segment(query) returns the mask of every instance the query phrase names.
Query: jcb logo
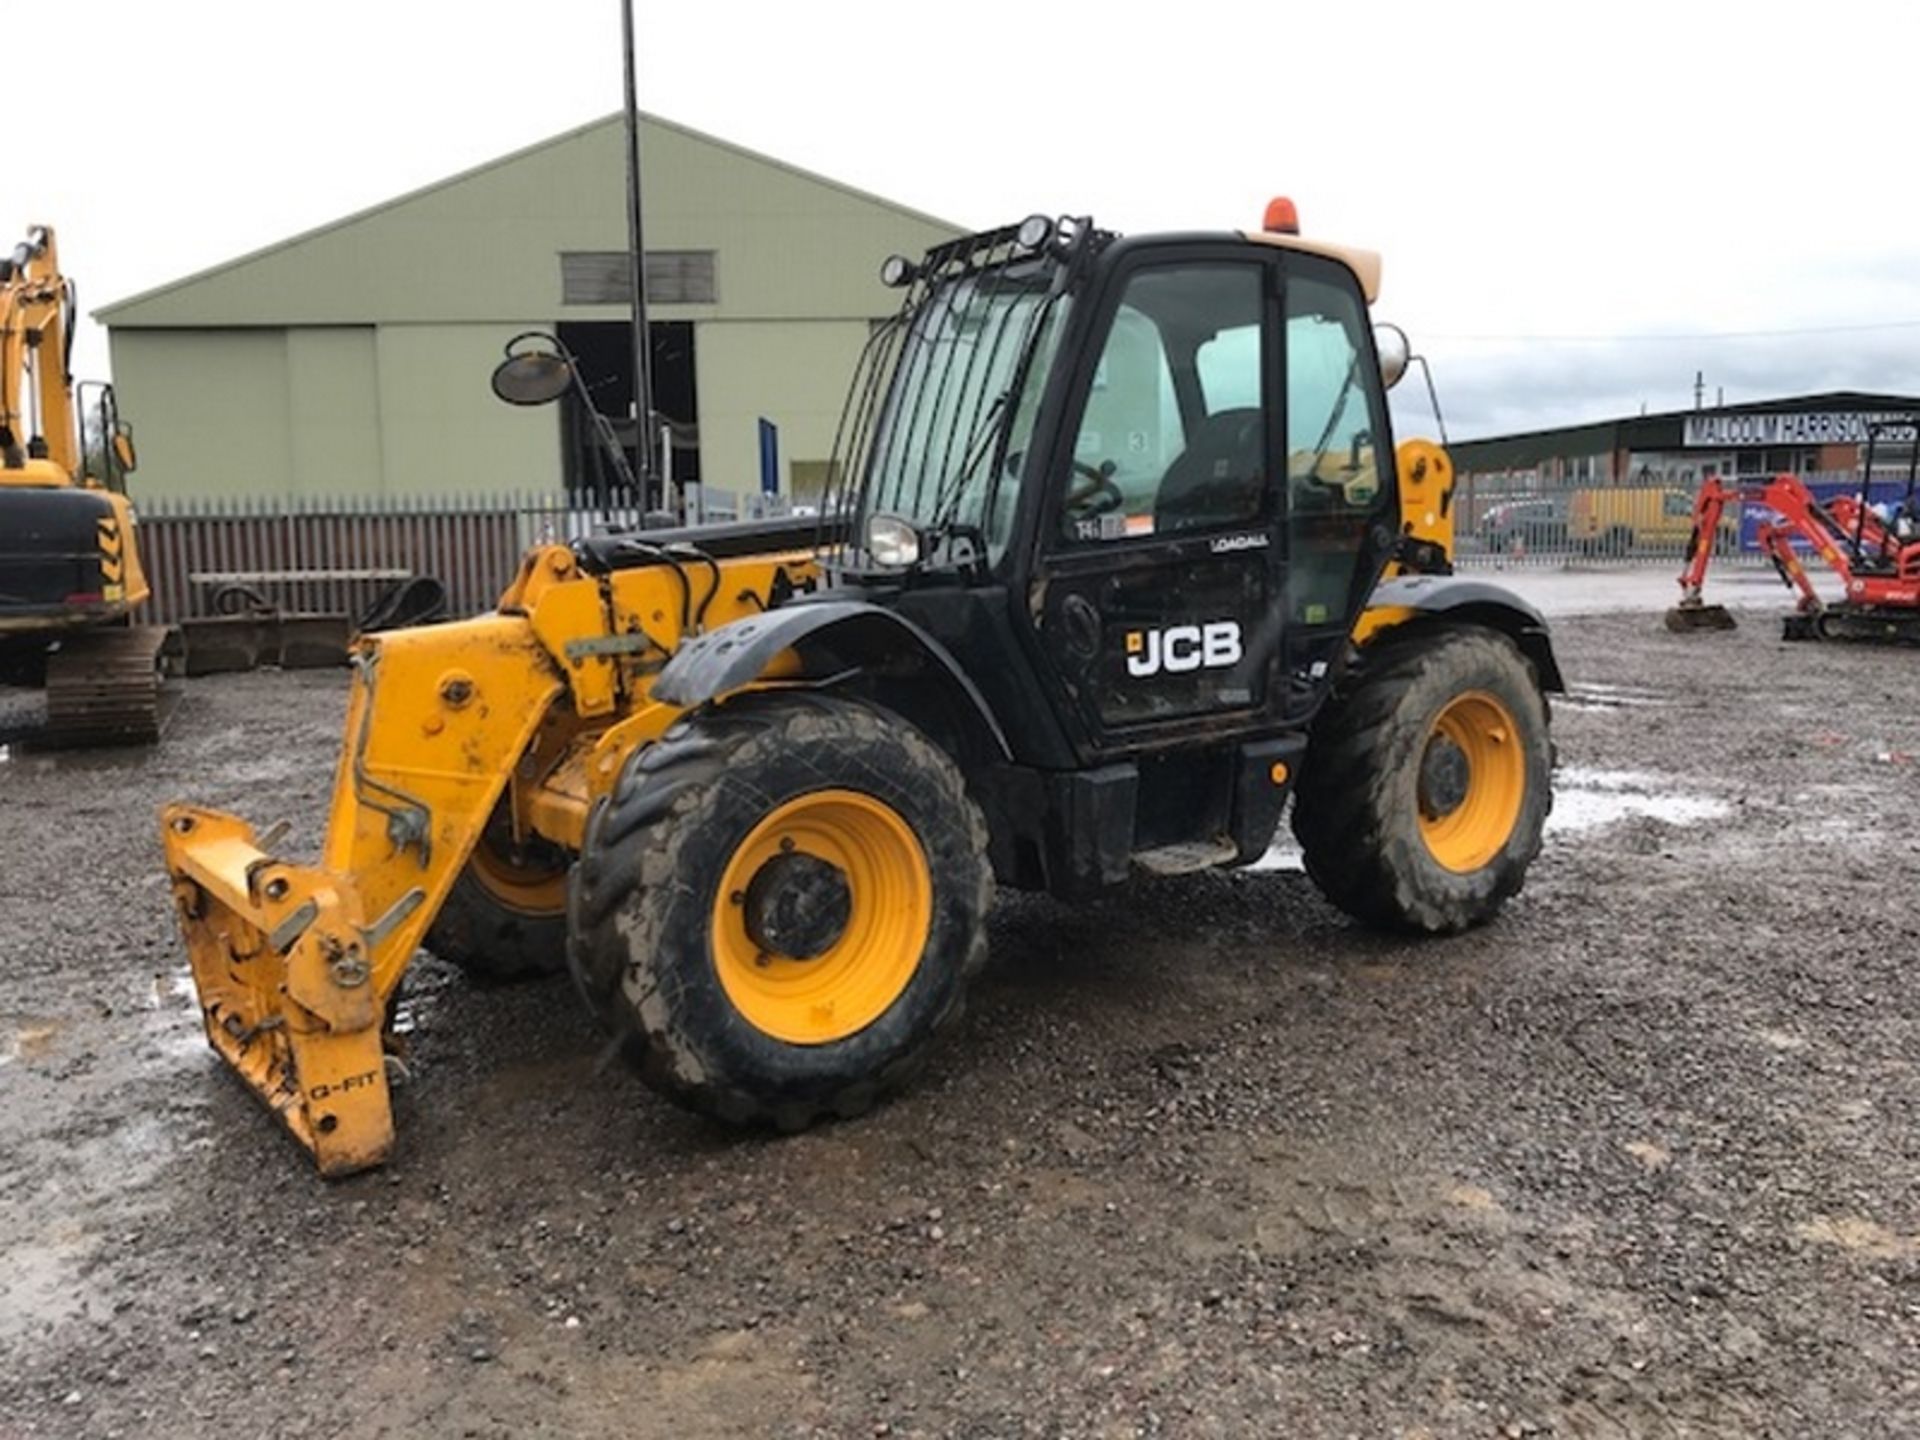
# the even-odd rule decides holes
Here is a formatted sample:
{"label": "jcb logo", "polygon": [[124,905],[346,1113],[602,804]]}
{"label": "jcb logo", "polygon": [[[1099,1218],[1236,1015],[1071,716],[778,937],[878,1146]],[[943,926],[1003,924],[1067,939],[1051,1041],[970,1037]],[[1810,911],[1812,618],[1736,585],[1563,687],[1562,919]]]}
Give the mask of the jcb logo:
{"label": "jcb logo", "polygon": [[1141,679],[1160,673],[1184,673],[1204,669],[1229,668],[1241,660],[1243,653],[1241,627],[1236,621],[1221,621],[1198,625],[1180,625],[1157,630],[1127,632],[1125,643],[1128,674]]}

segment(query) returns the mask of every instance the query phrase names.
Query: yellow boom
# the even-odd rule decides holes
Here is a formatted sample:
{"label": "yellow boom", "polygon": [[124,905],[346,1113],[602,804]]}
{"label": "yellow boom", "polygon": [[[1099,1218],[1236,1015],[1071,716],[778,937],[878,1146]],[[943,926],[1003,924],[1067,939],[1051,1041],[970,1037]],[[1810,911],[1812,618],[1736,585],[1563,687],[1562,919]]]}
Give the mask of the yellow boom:
{"label": "yellow boom", "polygon": [[811,550],[716,562],[718,569],[653,565],[588,577],[565,546],[531,551],[496,613],[463,622],[363,637],[356,643],[346,732],[322,857],[316,866],[290,862],[238,818],[182,804],[164,810],[161,834],[210,1041],[331,1176],[379,1164],[393,1141],[381,1036],[389,1004],[412,955],[498,808],[516,840],[531,836],[578,851],[592,804],[612,787],[627,753],[664,732],[679,711],[647,699],[647,682],[692,627],[694,612],[712,627],[764,610],[777,592],[810,583],[816,570]]}

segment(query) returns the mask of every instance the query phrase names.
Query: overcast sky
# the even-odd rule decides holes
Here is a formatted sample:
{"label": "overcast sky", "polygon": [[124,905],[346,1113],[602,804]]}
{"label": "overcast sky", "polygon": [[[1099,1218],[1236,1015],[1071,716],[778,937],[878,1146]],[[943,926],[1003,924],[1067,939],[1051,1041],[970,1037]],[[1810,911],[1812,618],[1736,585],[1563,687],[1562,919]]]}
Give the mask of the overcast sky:
{"label": "overcast sky", "polygon": [[[637,1],[642,108],[971,227],[1041,211],[1083,213],[1122,231],[1255,225],[1270,193],[1292,194],[1309,233],[1383,250],[1387,277],[1377,315],[1401,322],[1430,359],[1455,437],[1687,406],[1696,368],[1731,402],[1842,386],[1920,394],[1920,188],[1909,175],[1920,117],[1910,70],[1920,50],[1920,8],[1830,0],[1817,8],[1622,0],[1602,5],[1439,3],[952,6]],[[14,160],[0,232],[53,222],[87,310],[267,244],[619,108],[619,0],[546,0],[513,6],[446,0],[266,4],[256,0],[4,0]],[[105,336],[88,323],[79,368],[106,369]],[[1408,386],[1396,396],[1405,423],[1425,416]]]}

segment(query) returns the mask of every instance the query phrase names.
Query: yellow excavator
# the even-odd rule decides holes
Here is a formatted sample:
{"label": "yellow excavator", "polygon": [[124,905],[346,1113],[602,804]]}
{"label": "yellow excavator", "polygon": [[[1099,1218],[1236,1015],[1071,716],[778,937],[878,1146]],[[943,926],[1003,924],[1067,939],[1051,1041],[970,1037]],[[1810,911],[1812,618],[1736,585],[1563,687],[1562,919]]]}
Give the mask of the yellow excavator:
{"label": "yellow excavator", "polygon": [[[240,818],[180,803],[161,815],[164,852],[210,1042],[331,1176],[379,1164],[394,1142],[384,1038],[395,991],[420,945],[488,977],[568,970],[590,1011],[647,1083],[705,1115],[786,1130],[858,1113],[904,1082],[953,1023],[985,955],[985,918],[996,883],[1075,898],[1152,875],[1249,864],[1267,853],[1286,806],[1310,876],[1334,904],[1368,926],[1429,935],[1485,923],[1522,885],[1552,799],[1547,693],[1563,688],[1544,622],[1527,604],[1450,570],[1452,467],[1438,445],[1392,442],[1385,390],[1407,365],[1404,338],[1367,320],[1381,272],[1377,255],[1304,237],[1280,201],[1258,231],[1122,237],[1075,217],[1037,217],[883,265],[904,300],[862,358],[835,447],[839,488],[820,517],[605,535],[533,548],[489,615],[358,638],[331,815],[318,861],[292,859]],[[495,392],[523,405],[555,399],[573,383],[563,349],[535,341],[496,370]]]}
{"label": "yellow excavator", "polygon": [[75,385],[70,370],[75,304],[74,284],[61,273],[52,228],[36,225],[0,264],[0,669],[45,683],[47,716],[34,739],[52,745],[151,742],[159,731],[159,659],[165,627],[135,625],[133,615],[149,595],[124,479],[136,463],[130,433],[117,412],[110,385]]}

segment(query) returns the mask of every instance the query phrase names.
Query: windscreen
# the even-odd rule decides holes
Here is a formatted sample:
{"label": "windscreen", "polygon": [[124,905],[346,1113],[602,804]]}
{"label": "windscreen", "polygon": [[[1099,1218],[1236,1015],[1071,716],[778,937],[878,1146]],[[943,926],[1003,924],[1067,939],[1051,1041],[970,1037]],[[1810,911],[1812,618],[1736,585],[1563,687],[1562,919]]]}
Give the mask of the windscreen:
{"label": "windscreen", "polygon": [[832,468],[837,489],[828,507],[843,519],[848,546],[837,552],[842,562],[862,571],[870,566],[861,546],[868,518],[886,514],[907,521],[921,537],[919,568],[979,568],[997,563],[1007,549],[1040,403],[1067,316],[1068,295],[1081,260],[1105,234],[1063,217],[1044,242],[1024,243],[1016,226],[966,237],[930,251],[911,271],[900,312],[872,335],[842,417]]}
{"label": "windscreen", "polygon": [[964,277],[937,289],[908,321],[893,384],[874,442],[867,495],[869,512],[896,513],[926,531],[977,531],[993,560],[1004,550],[1012,522],[1018,472],[1066,306],[1035,281],[1013,281],[1003,272]]}

